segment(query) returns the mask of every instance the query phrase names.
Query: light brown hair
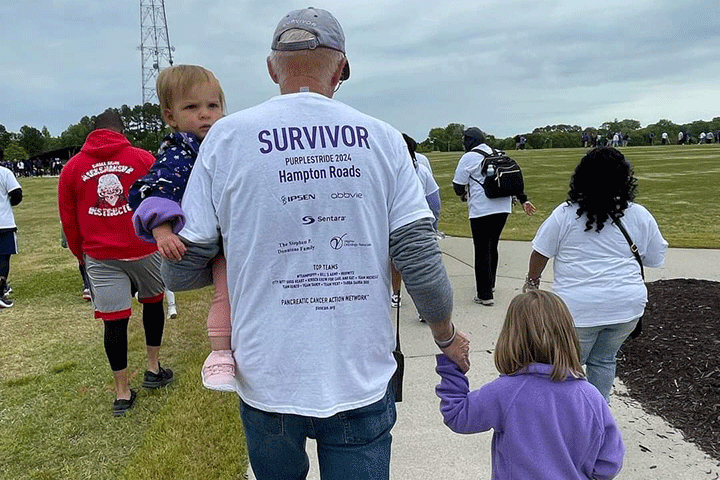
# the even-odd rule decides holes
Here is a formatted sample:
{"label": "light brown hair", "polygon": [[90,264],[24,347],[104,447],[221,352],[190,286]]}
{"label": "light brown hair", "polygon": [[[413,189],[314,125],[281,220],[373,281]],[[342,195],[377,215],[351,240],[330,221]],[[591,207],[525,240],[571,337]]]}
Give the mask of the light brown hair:
{"label": "light brown hair", "polygon": [[496,367],[501,374],[511,375],[532,363],[542,363],[552,365],[551,381],[561,381],[568,377],[581,378],[585,376],[580,361],[580,350],[579,343],[570,312],[561,298],[551,292],[540,290],[531,290],[517,296],[510,303],[503,326],[498,338],[494,355]]}
{"label": "light brown hair", "polygon": [[156,90],[160,107],[164,120],[169,123],[165,115],[166,110],[172,110],[173,101],[183,97],[195,86],[206,82],[217,88],[222,110],[224,114],[226,108],[224,92],[218,80],[211,71],[203,67],[195,65],[176,65],[163,69],[159,74],[156,81]]}

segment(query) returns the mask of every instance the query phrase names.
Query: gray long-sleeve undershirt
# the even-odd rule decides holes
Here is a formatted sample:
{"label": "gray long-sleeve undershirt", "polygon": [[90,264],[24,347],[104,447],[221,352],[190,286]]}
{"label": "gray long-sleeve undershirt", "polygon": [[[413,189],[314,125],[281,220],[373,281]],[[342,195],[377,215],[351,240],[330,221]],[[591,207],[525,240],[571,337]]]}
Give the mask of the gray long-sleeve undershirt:
{"label": "gray long-sleeve undershirt", "polygon": [[397,270],[401,272],[406,289],[412,298],[422,319],[431,324],[442,322],[450,319],[452,314],[453,296],[452,288],[442,260],[442,253],[435,238],[435,232],[432,226],[432,219],[424,218],[411,223],[397,229],[390,234],[390,256]]}
{"label": "gray long-sleeve undershirt", "polygon": [[[390,234],[389,245],[390,256],[395,266],[401,273],[408,292],[412,298],[421,317],[428,323],[437,323],[451,319],[453,299],[452,288],[442,260],[442,254],[435,238],[435,232],[430,218],[423,218],[397,229]],[[167,288],[173,291],[182,291],[201,288],[212,284],[211,262],[219,252],[219,244],[202,244],[192,243],[182,239],[188,248],[181,261],[175,262],[162,261],[162,274]]]}

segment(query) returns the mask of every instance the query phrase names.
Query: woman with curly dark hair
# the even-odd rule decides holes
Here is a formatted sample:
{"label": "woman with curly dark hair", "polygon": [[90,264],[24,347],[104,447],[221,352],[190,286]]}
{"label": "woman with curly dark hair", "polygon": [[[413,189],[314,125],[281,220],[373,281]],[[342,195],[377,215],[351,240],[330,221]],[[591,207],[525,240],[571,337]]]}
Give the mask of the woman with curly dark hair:
{"label": "woman with curly dark hair", "polygon": [[553,291],[563,299],[571,312],[580,342],[583,363],[586,367],[587,377],[608,402],[615,375],[616,355],[621,345],[634,329],[643,313],[647,299],[647,291],[641,273],[641,268],[617,223],[620,221],[637,247],[644,266],[657,267],[663,265],[668,244],[664,239],[653,216],[641,205],[634,203],[637,182],[632,168],[621,152],[611,147],[599,147],[591,150],[580,160],[571,179],[567,201],[558,206],[539,228],[534,239],[525,288],[539,288],[541,274],[550,258],[554,259]]}

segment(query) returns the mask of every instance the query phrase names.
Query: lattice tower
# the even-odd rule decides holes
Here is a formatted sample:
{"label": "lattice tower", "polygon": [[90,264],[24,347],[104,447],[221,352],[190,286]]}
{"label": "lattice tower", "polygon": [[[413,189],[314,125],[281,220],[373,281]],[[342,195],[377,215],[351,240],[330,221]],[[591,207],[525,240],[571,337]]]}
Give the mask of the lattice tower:
{"label": "lattice tower", "polygon": [[164,0],[140,0],[140,27],[141,31],[140,48],[141,54],[142,100],[143,104],[157,102],[157,97],[155,89],[155,80],[160,70],[166,66],[173,65],[172,53],[175,49],[170,44],[165,9]]}

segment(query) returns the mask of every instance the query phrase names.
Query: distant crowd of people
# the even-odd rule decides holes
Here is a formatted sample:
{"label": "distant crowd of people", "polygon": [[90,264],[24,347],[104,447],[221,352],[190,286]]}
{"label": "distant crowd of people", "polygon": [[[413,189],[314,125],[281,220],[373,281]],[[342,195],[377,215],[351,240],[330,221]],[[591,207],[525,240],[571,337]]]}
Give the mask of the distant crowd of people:
{"label": "distant crowd of people", "polygon": [[53,176],[59,175],[62,168],[63,164],[59,158],[50,159],[18,160],[13,162],[9,161],[3,161],[0,165],[10,170],[18,177],[30,177]]}
{"label": "distant crowd of people", "polygon": [[[629,145],[630,137],[629,133],[615,132],[611,134],[604,135],[600,133],[583,132],[581,136],[581,141],[584,148],[592,148],[604,146],[613,147],[624,147]],[[716,142],[720,143],[720,130],[715,132],[711,131],[700,133],[697,138],[692,137],[687,131],[682,131],[678,132],[677,141],[677,145],[688,144],[711,144]],[[655,145],[655,135],[652,131],[643,135],[645,145]],[[666,132],[661,133],[661,145],[667,145],[671,144],[670,135]]]}

